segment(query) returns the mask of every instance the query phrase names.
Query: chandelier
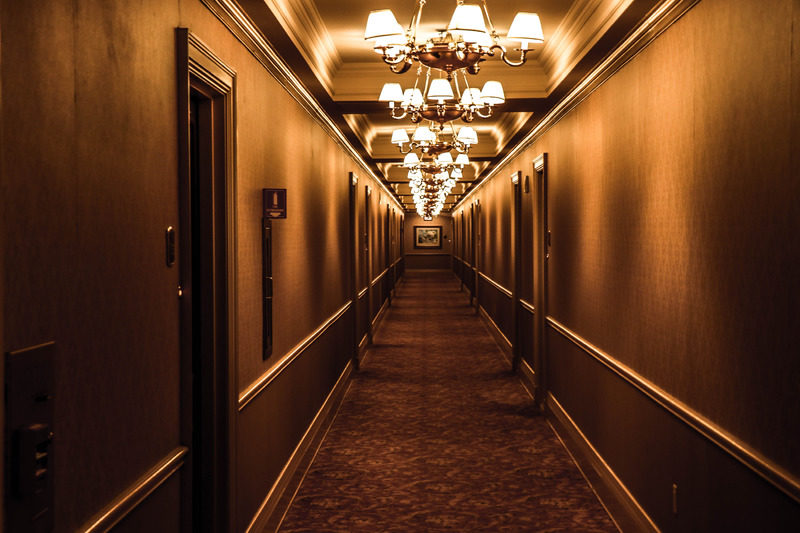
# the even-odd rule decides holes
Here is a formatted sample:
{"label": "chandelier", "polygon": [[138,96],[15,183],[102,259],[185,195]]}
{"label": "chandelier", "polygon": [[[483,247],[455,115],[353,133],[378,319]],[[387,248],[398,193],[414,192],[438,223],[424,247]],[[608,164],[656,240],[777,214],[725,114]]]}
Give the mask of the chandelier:
{"label": "chandelier", "polygon": [[416,10],[407,30],[403,30],[390,9],[370,11],[364,36],[365,40],[372,40],[375,52],[381,55],[392,71],[399,74],[407,71],[415,61],[427,66],[447,72],[449,78],[453,70],[465,69],[473,75],[479,72],[481,62],[498,51],[503,62],[510,66],[522,66],[526,61],[529,44],[543,43],[544,37],[538,14],[522,12],[516,13],[506,36],[508,40],[520,42],[520,56],[518,60],[509,59],[506,48],[498,42],[499,37],[491,22],[485,0],[481,0],[480,5],[468,5],[459,0],[446,30],[422,43],[417,43],[417,34],[423,8],[427,0],[418,0]]}
{"label": "chandelier", "polygon": [[455,184],[456,180],[460,177],[460,170],[456,177],[443,170],[436,173],[424,173],[418,169],[413,169],[409,171],[410,186],[417,212],[424,220],[430,220],[441,212],[447,197]]}
{"label": "chandelier", "polygon": [[443,125],[438,125],[431,122],[432,128],[425,126],[417,126],[410,139],[405,129],[396,129],[392,132],[391,143],[397,145],[399,150],[403,154],[409,154],[416,150],[426,154],[434,156],[454,150],[460,155],[467,155],[471,146],[478,143],[477,133],[471,126],[461,126],[456,134],[454,126],[450,123],[450,134],[445,134]]}
{"label": "chandelier", "polygon": [[[379,96],[379,101],[388,103],[392,118],[400,120],[408,116],[413,123],[417,123],[424,119],[438,122],[440,125],[459,118],[466,123],[472,122],[476,116],[488,119],[492,114],[495,105],[503,104],[505,100],[502,84],[497,81],[486,81],[482,89],[471,88],[462,69],[463,89],[459,84],[457,74],[447,78],[431,78],[430,67],[427,71],[423,88],[418,88],[422,66],[417,71],[415,86],[404,91],[399,83],[385,83]],[[451,84],[451,78],[455,84],[455,92]]]}

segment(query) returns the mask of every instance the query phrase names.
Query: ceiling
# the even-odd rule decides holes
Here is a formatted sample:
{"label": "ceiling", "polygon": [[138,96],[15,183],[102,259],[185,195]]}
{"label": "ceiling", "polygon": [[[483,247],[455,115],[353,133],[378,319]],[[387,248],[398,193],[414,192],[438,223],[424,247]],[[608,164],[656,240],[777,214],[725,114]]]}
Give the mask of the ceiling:
{"label": "ceiling", "polygon": [[[238,0],[241,5],[284,58],[377,174],[382,177],[408,211],[414,211],[406,170],[399,166],[403,155],[389,141],[394,128],[405,127],[409,132],[413,126],[409,119],[395,120],[389,116],[388,104],[377,102],[383,83],[396,81],[404,88],[413,87],[417,70],[416,65],[404,74],[394,74],[362,37],[370,10],[390,8],[402,26],[408,26],[416,5],[416,0],[344,0]],[[489,119],[476,118],[470,125],[478,132],[479,141],[468,153],[472,162],[447,199],[444,210],[452,208],[558,101],[575,84],[614,47],[657,2],[653,0],[487,0],[488,11],[503,44],[513,50],[514,44],[503,40],[516,11],[538,12],[546,41],[534,48],[523,67],[508,67],[497,56],[483,62],[479,74],[469,76],[470,85],[481,87],[486,80],[498,80],[503,84],[506,100]],[[420,24],[420,36],[433,35],[437,29],[445,28],[456,5],[455,0],[426,0]],[[280,25],[282,35],[276,37],[274,28],[267,28],[267,17],[272,25]],[[512,60],[519,52],[510,52]],[[269,17],[264,16],[265,8],[269,10]]]}

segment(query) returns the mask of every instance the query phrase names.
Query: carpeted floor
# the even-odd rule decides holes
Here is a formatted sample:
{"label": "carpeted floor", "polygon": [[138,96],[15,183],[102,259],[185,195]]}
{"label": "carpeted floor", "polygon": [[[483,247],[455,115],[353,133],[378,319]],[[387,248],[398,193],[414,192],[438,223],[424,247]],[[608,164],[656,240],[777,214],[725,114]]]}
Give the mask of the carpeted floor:
{"label": "carpeted floor", "polygon": [[532,402],[481,320],[477,317],[452,274],[409,271],[397,291],[397,295],[375,337],[365,365],[357,373],[339,411],[281,525],[281,532],[360,532],[515,531],[611,532],[618,531],[543,417],[535,413]]}

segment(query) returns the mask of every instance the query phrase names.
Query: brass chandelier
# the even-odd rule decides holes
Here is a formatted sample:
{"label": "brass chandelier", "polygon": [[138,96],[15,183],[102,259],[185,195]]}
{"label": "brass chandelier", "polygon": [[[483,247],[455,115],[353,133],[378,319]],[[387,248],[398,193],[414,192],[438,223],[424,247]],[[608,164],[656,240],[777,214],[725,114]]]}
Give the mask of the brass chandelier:
{"label": "brass chandelier", "polygon": [[[458,73],[447,78],[431,78],[431,71],[428,67],[422,89],[420,86],[421,65],[418,70],[414,87],[403,90],[399,83],[385,83],[379,96],[379,101],[388,103],[392,118],[399,120],[408,117],[415,124],[424,119],[437,122],[442,125],[446,122],[458,119],[468,123],[473,121],[475,117],[488,118],[492,115],[495,106],[505,103],[504,89],[499,81],[486,81],[482,89],[470,87],[466,75],[462,72],[462,86],[458,80]],[[451,79],[455,86],[454,92]]]}
{"label": "brass chandelier", "polygon": [[485,0],[481,0],[479,5],[465,4],[459,0],[446,30],[422,43],[417,43],[417,35],[423,8],[427,0],[417,0],[417,7],[408,28],[404,31],[390,9],[372,11],[368,18],[364,39],[373,41],[374,52],[379,53],[394,73],[405,73],[415,62],[447,72],[448,79],[453,71],[463,69],[472,74],[478,74],[481,63],[499,51],[501,60],[509,66],[521,66],[526,62],[529,45],[542,43],[544,39],[538,14],[522,12],[516,14],[506,35],[507,39],[520,42],[520,56],[518,60],[510,59],[506,48],[498,42],[499,37],[490,19]]}

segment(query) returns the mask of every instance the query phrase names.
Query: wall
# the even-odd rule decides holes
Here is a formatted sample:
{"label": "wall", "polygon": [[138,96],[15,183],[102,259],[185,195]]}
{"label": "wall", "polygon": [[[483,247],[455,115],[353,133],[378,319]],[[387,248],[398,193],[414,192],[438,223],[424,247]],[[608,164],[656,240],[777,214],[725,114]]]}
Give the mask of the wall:
{"label": "wall", "polygon": [[[497,195],[513,170],[532,173],[532,162],[540,153],[548,153],[548,222],[552,236],[547,305],[547,357],[552,409],[567,414],[659,528],[665,531],[706,530],[782,530],[800,521],[799,503],[755,473],[796,484],[800,476],[800,450],[792,416],[800,407],[800,362],[794,353],[794,336],[800,324],[794,305],[800,295],[800,284],[792,269],[800,258],[797,231],[800,164],[800,62],[798,55],[800,9],[795,1],[777,0],[762,4],[703,0],[469,198],[480,199],[487,236],[486,273],[501,282],[504,270],[491,262],[491,257],[509,257],[507,244],[487,252],[502,212],[510,211],[510,198]],[[678,514],[672,512],[672,483],[678,486]],[[747,34],[753,27],[765,29],[757,40]]]}
{"label": "wall", "polygon": [[[452,219],[449,215],[441,214],[429,221],[425,221],[416,213],[406,213],[404,227],[404,243],[406,267],[413,269],[451,269],[450,258],[452,254],[453,231]],[[415,226],[441,226],[442,247],[438,249],[415,248]]]}
{"label": "wall", "polygon": [[[56,341],[56,459],[54,468],[56,532],[77,530],[183,442],[181,436],[178,269],[164,265],[164,229],[178,222],[178,162],[175,27],[187,27],[236,72],[237,147],[234,252],[236,258],[235,285],[235,399],[258,382],[262,386],[234,418],[232,459],[233,529],[242,531],[253,518],[352,356],[351,333],[357,309],[352,304],[307,350],[293,350],[350,302],[349,172],[357,172],[363,185],[382,190],[338,141],[315,120],[200,1],[147,2],[143,5],[81,1],[2,2],[2,209],[3,217],[2,352],[50,341]],[[264,362],[261,352],[261,188],[287,187],[289,218],[274,222],[275,335],[274,355]],[[180,521],[181,486],[178,479],[185,467],[154,492],[119,526],[125,530],[175,531]],[[373,297],[379,307],[391,286]],[[396,246],[389,256],[393,264],[400,256]],[[377,233],[373,249],[384,245]]]}

